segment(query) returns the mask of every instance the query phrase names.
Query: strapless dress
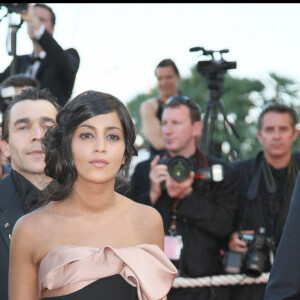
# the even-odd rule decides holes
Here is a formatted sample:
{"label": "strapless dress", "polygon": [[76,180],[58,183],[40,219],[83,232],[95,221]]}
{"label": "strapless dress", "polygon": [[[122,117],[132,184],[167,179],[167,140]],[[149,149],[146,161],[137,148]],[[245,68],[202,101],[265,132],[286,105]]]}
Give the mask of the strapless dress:
{"label": "strapless dress", "polygon": [[115,248],[108,246],[102,248],[98,248],[79,246],[62,246],[55,248],[46,254],[40,262],[38,272],[38,280],[39,298],[44,299],[79,300],[79,299],[96,300],[156,300],[164,298],[171,288],[177,272],[176,268],[162,250],[156,245],[143,244],[133,247]]}

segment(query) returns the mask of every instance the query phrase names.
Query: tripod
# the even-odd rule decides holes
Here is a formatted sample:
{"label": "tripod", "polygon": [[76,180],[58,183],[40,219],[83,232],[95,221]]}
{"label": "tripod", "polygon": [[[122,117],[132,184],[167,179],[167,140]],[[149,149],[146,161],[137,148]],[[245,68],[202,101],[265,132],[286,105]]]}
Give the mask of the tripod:
{"label": "tripod", "polygon": [[[210,99],[207,101],[205,114],[204,119],[204,124],[202,134],[199,143],[199,148],[204,152],[212,152],[213,141],[213,137],[215,126],[215,122],[217,118],[217,108],[219,107],[223,116],[224,120],[225,129],[227,138],[230,145],[230,150],[233,160],[236,160],[236,155],[233,149],[229,130],[227,126],[229,126],[237,137],[240,138],[236,130],[232,124],[228,120],[223,102],[221,98],[223,90],[224,75],[228,69],[236,69],[236,62],[229,62],[225,60],[222,55],[229,52],[229,50],[225,49],[217,51],[211,50],[207,50],[202,47],[194,47],[190,48],[190,52],[202,51],[202,55],[207,55],[213,58],[209,61],[199,61],[197,65],[197,71],[203,75],[206,78],[210,92]],[[214,53],[219,53],[221,57],[220,60],[215,60]]]}
{"label": "tripod", "polygon": [[208,83],[208,87],[210,91],[210,97],[206,104],[206,106],[204,118],[202,135],[201,136],[199,146],[202,151],[207,153],[211,153],[213,146],[213,136],[215,128],[215,123],[217,119],[217,108],[219,108],[223,116],[225,128],[227,139],[230,145],[230,151],[232,158],[234,161],[237,159],[236,154],[233,148],[229,128],[233,131],[237,138],[239,138],[238,134],[232,123],[230,123],[228,119],[225,111],[225,107],[223,101],[221,97],[222,96],[223,78],[223,74],[222,73],[206,76]]}

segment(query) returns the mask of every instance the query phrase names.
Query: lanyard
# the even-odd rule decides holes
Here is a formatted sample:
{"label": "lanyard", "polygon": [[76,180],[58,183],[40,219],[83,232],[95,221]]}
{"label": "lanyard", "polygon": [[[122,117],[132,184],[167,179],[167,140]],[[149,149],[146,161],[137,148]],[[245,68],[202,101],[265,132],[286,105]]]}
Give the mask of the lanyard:
{"label": "lanyard", "polygon": [[171,222],[170,227],[168,231],[169,231],[170,236],[174,236],[177,235],[177,209],[180,199],[174,198],[176,199],[172,199],[172,211]]}

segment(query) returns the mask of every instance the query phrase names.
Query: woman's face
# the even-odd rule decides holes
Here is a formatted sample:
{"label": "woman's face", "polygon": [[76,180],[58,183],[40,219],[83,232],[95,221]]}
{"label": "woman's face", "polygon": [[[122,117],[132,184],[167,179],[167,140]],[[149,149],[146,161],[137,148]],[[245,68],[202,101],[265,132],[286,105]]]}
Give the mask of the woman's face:
{"label": "woman's face", "polygon": [[155,74],[156,74],[160,96],[161,97],[166,99],[177,94],[178,94],[178,83],[180,79],[179,77],[171,66],[166,66],[164,67],[158,67]]}
{"label": "woman's face", "polygon": [[81,123],[76,129],[73,136],[71,146],[74,162],[78,175],[77,180],[82,180],[87,182],[100,183],[104,183],[114,179],[121,166],[125,161],[124,152],[125,154],[125,145],[123,129],[117,113],[115,111],[110,113],[98,115],[87,120]]}

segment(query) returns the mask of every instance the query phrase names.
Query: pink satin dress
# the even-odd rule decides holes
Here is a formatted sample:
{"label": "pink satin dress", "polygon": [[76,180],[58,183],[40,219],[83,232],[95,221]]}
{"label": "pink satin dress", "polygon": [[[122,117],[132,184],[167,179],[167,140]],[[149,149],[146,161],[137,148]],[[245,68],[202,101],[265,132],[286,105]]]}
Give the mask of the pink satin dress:
{"label": "pink satin dress", "polygon": [[83,299],[94,300],[92,299],[127,300],[135,299],[142,300],[155,300],[165,298],[171,287],[178,271],[161,249],[156,245],[143,244],[135,247],[113,248],[109,246],[98,248],[78,246],[63,246],[55,248],[45,255],[39,264],[38,279],[39,296],[43,299],[65,299],[72,300]]}

